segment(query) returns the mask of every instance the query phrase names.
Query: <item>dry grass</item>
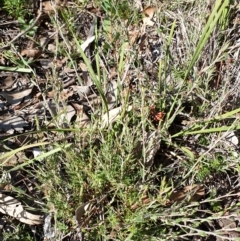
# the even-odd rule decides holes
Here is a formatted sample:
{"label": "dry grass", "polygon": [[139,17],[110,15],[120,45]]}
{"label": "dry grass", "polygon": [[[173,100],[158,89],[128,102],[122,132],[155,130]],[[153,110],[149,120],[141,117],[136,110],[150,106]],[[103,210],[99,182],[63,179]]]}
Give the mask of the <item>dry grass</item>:
{"label": "dry grass", "polygon": [[[10,173],[11,177],[7,184],[3,182],[3,192],[22,202],[27,210],[44,216],[42,225],[26,225],[7,215],[2,215],[5,226],[1,229],[3,240],[193,240],[239,240],[239,180],[238,113],[239,93],[238,29],[239,7],[235,1],[171,1],[152,1],[142,3],[144,8],[154,5],[154,26],[143,26],[144,15],[134,1],[95,1],[90,2],[72,1],[61,7],[56,6],[37,24],[36,33],[27,32],[0,53],[1,66],[5,72],[11,67],[18,67],[17,71],[26,73],[16,81],[33,88],[30,98],[4,110],[25,118],[30,125],[19,133],[15,130],[12,134],[5,133],[1,136],[3,173]],[[13,16],[20,16],[26,26],[35,16],[31,10],[39,6],[29,6],[29,12],[21,11],[14,15],[9,1],[5,0],[1,13],[11,15],[13,20],[18,20]],[[3,27],[4,19],[0,17],[0,27],[1,47],[6,46],[9,41],[6,36],[9,30],[22,25],[9,24],[9,28]],[[94,40],[84,52],[81,47],[85,40],[94,36]],[[26,155],[18,159],[23,163],[7,157],[17,153]],[[40,146],[40,156],[34,156],[33,149]],[[28,49],[41,51],[30,56]],[[41,37],[48,37],[40,48]],[[8,96],[2,87],[2,97]],[[0,124],[9,118],[6,114]],[[46,1],[42,8],[46,13]],[[20,91],[25,85],[14,90]],[[4,74],[1,81],[6,82]]]}

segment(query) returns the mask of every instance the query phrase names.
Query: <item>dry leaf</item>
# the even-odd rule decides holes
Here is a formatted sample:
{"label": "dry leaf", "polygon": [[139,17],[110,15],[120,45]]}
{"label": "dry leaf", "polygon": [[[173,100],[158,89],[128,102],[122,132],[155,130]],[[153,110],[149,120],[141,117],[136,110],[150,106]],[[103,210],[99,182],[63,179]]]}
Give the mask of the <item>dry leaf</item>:
{"label": "dry leaf", "polygon": [[38,59],[38,61],[39,61],[41,66],[43,69],[47,69],[51,67],[52,63],[53,63],[51,59]]}
{"label": "dry leaf", "polygon": [[54,98],[55,91],[54,93],[54,91],[50,91],[47,93],[47,97],[50,98]]}
{"label": "dry leaf", "polygon": [[145,17],[144,19],[143,17],[143,21],[144,25],[150,26],[154,26],[154,22],[149,18]]}
{"label": "dry leaf", "polygon": [[4,66],[5,66],[6,62],[6,60],[3,55],[0,55],[0,64]]}
{"label": "dry leaf", "polygon": [[75,122],[76,125],[80,127],[88,127],[90,125],[91,121],[87,114],[85,113],[83,105],[80,105],[76,103],[72,103],[77,112],[77,118]]}
{"label": "dry leaf", "polygon": [[54,11],[58,10],[64,5],[65,1],[61,4],[61,1],[59,0],[55,0],[55,4],[54,1],[48,1],[42,2],[42,6],[44,14],[45,13],[54,13]]}
{"label": "dry leaf", "polygon": [[110,80],[117,76],[118,74],[115,67],[111,68],[109,72],[108,79]]}
{"label": "dry leaf", "polygon": [[5,166],[12,167],[17,166],[15,165],[23,163],[25,162],[27,158],[24,152],[20,152],[16,153],[16,154],[9,157],[1,158],[0,162],[1,166]]}
{"label": "dry leaf", "polygon": [[84,84],[88,86],[91,86],[93,83],[94,82],[90,79],[92,78],[89,78],[88,74],[88,70],[86,65],[84,65],[86,64],[82,62],[78,64],[80,65],[79,66],[82,71],[82,77],[84,81]]}
{"label": "dry leaf", "polygon": [[137,7],[135,8],[141,11],[143,10],[142,4],[141,0],[135,0],[134,2],[134,6]]}
{"label": "dry leaf", "polygon": [[56,45],[52,44],[48,44],[48,45],[47,49],[51,52],[57,51],[56,50]]}
{"label": "dry leaf", "polygon": [[144,48],[146,42],[147,36],[145,32],[141,37],[140,39],[139,48],[141,52]]}
{"label": "dry leaf", "polygon": [[[230,217],[228,218],[220,218],[217,220],[216,220],[218,224],[221,228],[229,228],[233,229],[237,227],[236,223],[237,222],[233,220],[235,219]],[[238,234],[240,235],[239,232]]]}
{"label": "dry leaf", "polygon": [[70,73],[75,73],[75,69],[73,68],[67,67],[69,66],[64,66],[63,71],[63,73],[72,74]]}
{"label": "dry leaf", "polygon": [[131,47],[136,41],[139,36],[139,30],[135,30],[133,31],[129,31],[129,41]]}
{"label": "dry leaf", "polygon": [[113,80],[109,82],[108,93],[107,91],[106,98],[108,106],[109,111],[110,110],[114,107],[115,107],[117,99],[118,91],[118,86],[116,81],[114,80]]}
{"label": "dry leaf", "polygon": [[20,102],[21,104],[22,99],[28,97],[32,91],[32,87],[31,89],[27,89],[19,91],[4,92],[0,92],[0,95],[4,97],[8,103],[9,104],[10,104],[14,106],[19,104]]}
{"label": "dry leaf", "polygon": [[53,240],[53,237],[54,239],[56,233],[54,228],[52,228],[52,215],[51,213],[45,217],[44,222],[43,228],[44,234],[44,240]]}
{"label": "dry leaf", "polygon": [[90,36],[92,37],[87,38],[85,42],[81,45],[82,50],[85,51],[86,49],[89,45],[89,44],[93,42],[95,38],[95,36]]}
{"label": "dry leaf", "polygon": [[[59,93],[59,99],[60,101],[64,101],[66,100],[74,94],[73,91],[74,90],[64,89]],[[56,92],[54,91],[49,91],[47,95],[49,98],[53,98],[56,97],[55,94],[56,96]]]}
{"label": "dry leaf", "polygon": [[84,72],[88,71],[86,64],[82,62],[80,62],[78,66],[79,66],[82,71]]}
{"label": "dry leaf", "polygon": [[34,59],[39,57],[41,55],[42,51],[39,49],[26,49],[21,51],[21,56],[25,56],[29,58],[34,58]]}
{"label": "dry leaf", "polygon": [[226,141],[229,146],[238,146],[239,142],[238,138],[237,137],[234,132],[235,131],[230,131],[228,132],[223,134],[224,138],[225,136]]}
{"label": "dry leaf", "polygon": [[203,185],[199,185],[195,184],[191,186],[186,186],[181,190],[176,191],[172,193],[169,199],[172,201],[177,202],[179,202],[185,199],[191,201],[189,202],[193,202],[197,201],[202,198],[205,194],[205,190]]}
{"label": "dry leaf", "polygon": [[4,170],[2,170],[2,172],[0,180],[0,186],[1,190],[10,191],[12,190],[11,184],[12,182],[12,178],[10,173]]}
{"label": "dry leaf", "polygon": [[113,109],[116,105],[116,99],[115,95],[110,92],[106,94],[106,98],[108,107],[108,111],[109,110]]}
{"label": "dry leaf", "polygon": [[40,38],[39,36],[39,43],[41,47],[45,47],[44,46],[48,40],[49,39],[45,36],[41,36]]}
{"label": "dry leaf", "polygon": [[81,99],[85,98],[87,96],[91,93],[91,90],[89,86],[80,86],[75,85],[68,87],[70,88],[75,92],[77,92],[80,98]]}
{"label": "dry leaf", "polygon": [[[119,117],[123,109],[121,105],[120,107],[115,108],[109,111],[109,113],[104,114],[102,117],[102,128],[105,128],[106,127],[117,120]],[[126,111],[130,111],[132,110],[132,106],[128,106],[130,107],[126,108]]]}
{"label": "dry leaf", "polygon": [[94,107],[92,106],[98,105],[102,103],[102,98],[94,93],[94,94],[87,96],[86,101],[81,102],[85,105],[88,105]]}
{"label": "dry leaf", "polygon": [[10,196],[4,195],[5,194],[0,194],[0,212],[4,214],[6,214],[19,220],[20,222],[31,225],[37,225],[42,223],[42,216],[29,213],[30,212],[25,211],[22,205],[19,201],[15,199]]}
{"label": "dry leaf", "polygon": [[13,130],[19,131],[23,131],[25,126],[26,128],[28,125],[28,124],[23,118],[16,116],[12,116],[14,117],[11,117],[2,121],[1,123],[0,121],[0,129],[4,131],[5,132],[9,133],[13,133],[15,131]]}
{"label": "dry leaf", "polygon": [[144,161],[144,165],[147,167],[151,166],[153,162],[155,156],[157,152],[160,148],[161,138],[160,134],[158,130],[154,130],[156,131],[150,131],[145,134],[143,138],[143,141],[139,141],[134,149],[133,154],[135,155],[136,159],[141,159],[142,157],[143,151],[144,149],[145,156]]}
{"label": "dry leaf", "polygon": [[[234,148],[234,150],[237,146],[238,148],[239,142],[239,140],[234,131],[230,131],[223,133],[222,138],[224,142],[224,143],[227,147]],[[239,154],[236,151],[232,150],[232,155],[237,158]]]}
{"label": "dry leaf", "polygon": [[42,154],[42,150],[40,148],[36,147],[37,148],[33,148],[32,151],[34,158],[35,158]]}
{"label": "dry leaf", "polygon": [[[61,125],[68,125],[72,118],[76,113],[75,109],[70,105],[65,106],[61,103],[56,103],[52,100],[53,101],[49,101],[46,103],[44,102],[39,105],[38,108],[42,108],[40,107],[43,106],[50,112],[52,118],[54,118],[57,116],[56,122],[57,120],[58,122],[58,124]],[[50,121],[51,125],[54,126],[55,124]]]}
{"label": "dry leaf", "polygon": [[75,213],[75,217],[79,225],[81,224],[82,219],[86,212],[89,208],[91,203],[86,203],[81,205],[76,209]]}
{"label": "dry leaf", "polygon": [[155,7],[148,6],[150,7],[145,8],[143,12],[145,16],[151,19],[153,18],[155,11]]}
{"label": "dry leaf", "polygon": [[63,101],[67,100],[67,99],[73,95],[73,91],[68,89],[63,89],[60,94],[60,100]]}
{"label": "dry leaf", "polygon": [[55,5],[51,3],[53,2],[51,1],[46,1],[42,3],[42,6],[43,12],[47,13],[52,12],[54,12]]}
{"label": "dry leaf", "polygon": [[162,121],[165,115],[166,115],[165,113],[158,110],[155,105],[154,105],[150,107],[150,117],[153,121],[158,122]]}
{"label": "dry leaf", "polygon": [[76,113],[75,109],[70,105],[67,105],[66,109],[61,110],[61,112],[63,111],[64,113],[59,116],[60,124],[63,125],[68,125],[71,121],[72,118]]}
{"label": "dry leaf", "polygon": [[146,8],[145,8],[143,12],[143,13],[145,17],[144,16],[143,21],[144,25],[153,26],[154,24],[154,22],[152,20],[153,17],[155,12],[155,8],[150,6]]}
{"label": "dry leaf", "polygon": [[65,63],[66,63],[67,59],[66,57],[62,59],[57,59],[52,62],[54,65],[55,66],[58,68],[62,68]]}
{"label": "dry leaf", "polygon": [[9,75],[2,81],[1,86],[4,90],[5,89],[11,88],[15,81],[15,80],[11,74]]}

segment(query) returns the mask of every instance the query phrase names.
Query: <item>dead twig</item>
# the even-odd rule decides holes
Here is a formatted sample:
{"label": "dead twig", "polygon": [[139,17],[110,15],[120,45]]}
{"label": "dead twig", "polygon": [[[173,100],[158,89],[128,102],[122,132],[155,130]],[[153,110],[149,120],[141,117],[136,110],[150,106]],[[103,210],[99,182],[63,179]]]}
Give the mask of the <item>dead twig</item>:
{"label": "dead twig", "polygon": [[13,21],[2,23],[1,22],[0,27],[14,24],[18,24],[20,23],[16,20],[17,21]]}

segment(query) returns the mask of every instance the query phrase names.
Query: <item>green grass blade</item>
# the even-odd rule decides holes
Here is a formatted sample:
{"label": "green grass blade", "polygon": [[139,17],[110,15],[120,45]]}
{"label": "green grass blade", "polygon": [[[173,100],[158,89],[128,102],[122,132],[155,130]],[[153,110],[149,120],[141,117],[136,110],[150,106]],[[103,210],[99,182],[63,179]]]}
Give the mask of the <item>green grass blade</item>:
{"label": "green grass blade", "polygon": [[[233,116],[240,112],[240,108],[234,110],[218,116],[212,118],[207,120],[203,120],[200,124],[195,124],[192,128],[191,126],[191,130],[186,131],[186,130],[179,132],[172,136],[173,138],[176,137],[184,135],[186,135],[186,133],[190,133],[192,134],[196,132],[197,134],[201,134],[203,132],[199,133],[199,131],[194,131],[192,130],[199,129],[200,129],[207,125],[207,124],[217,122],[215,121],[219,121],[230,118],[236,118]],[[207,131],[204,133],[208,133],[208,131],[206,130],[210,130],[217,129],[216,133],[217,132],[219,132],[218,129],[220,128],[209,128],[211,129],[200,130],[201,131]],[[222,131],[225,131],[224,127]],[[213,132],[215,131],[210,131]]]}
{"label": "green grass blade", "polygon": [[6,71],[15,72],[28,73],[32,73],[32,70],[28,68],[11,67],[0,66],[0,71]]}
{"label": "green grass blade", "polygon": [[[63,147],[56,147],[58,148],[56,148],[45,153],[41,154],[38,156],[32,159],[17,166],[9,170],[10,172],[13,171],[18,170],[24,167],[25,166],[29,165],[35,162],[36,161],[41,161],[50,156],[54,154],[63,150]],[[71,146],[71,144],[67,144],[66,146],[65,144],[64,148],[67,148]]]}
{"label": "green grass blade", "polygon": [[40,143],[36,143],[24,146],[21,147],[14,150],[10,151],[5,154],[1,156],[0,155],[0,160],[7,158],[8,159],[4,160],[4,162],[0,164],[0,166],[2,166],[13,156],[19,152],[30,148],[41,146],[47,145],[50,143],[48,142],[44,142]]}
{"label": "green grass blade", "polygon": [[106,98],[100,81],[100,76],[96,76],[92,67],[87,57],[82,49],[80,44],[76,37],[77,36],[74,36],[75,42],[77,45],[79,51],[86,65],[92,79],[97,88],[98,91],[103,101],[106,112],[108,112],[108,107]]}
{"label": "green grass blade", "polygon": [[126,46],[128,46],[128,42],[127,44],[126,42],[122,44],[120,54],[120,60],[118,64],[118,70],[119,74],[121,74],[124,66],[123,62],[124,64],[124,54]]}
{"label": "green grass blade", "polygon": [[178,133],[172,136],[172,138],[174,138],[180,136],[194,135],[199,134],[203,134],[212,133],[223,132],[236,130],[240,130],[240,125],[235,125],[237,126],[225,126],[213,128],[203,129],[192,131],[185,131],[184,133],[184,131],[180,133]]}
{"label": "green grass blade", "polygon": [[229,3],[229,1],[227,0],[221,1],[223,0],[217,0],[213,10],[211,14],[208,19],[207,23],[204,28],[203,32],[200,39],[199,40],[196,49],[194,53],[191,61],[185,74],[185,76],[184,80],[186,80],[189,74],[195,63],[199,57],[201,52],[210,36],[218,20]]}

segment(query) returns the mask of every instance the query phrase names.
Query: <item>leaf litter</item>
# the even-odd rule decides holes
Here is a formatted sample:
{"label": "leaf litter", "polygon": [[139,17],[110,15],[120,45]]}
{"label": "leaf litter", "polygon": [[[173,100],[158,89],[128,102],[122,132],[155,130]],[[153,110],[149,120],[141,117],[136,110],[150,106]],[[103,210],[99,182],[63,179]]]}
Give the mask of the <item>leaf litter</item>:
{"label": "leaf litter", "polygon": [[[5,89],[12,87],[15,81],[11,75],[5,79],[1,86],[3,90],[0,94],[3,98],[3,103],[6,103],[6,108],[10,111],[15,111],[19,116],[10,116],[1,120],[0,125],[1,131],[9,136],[10,134],[26,132],[31,129],[34,113],[36,113],[40,122],[46,126],[52,126],[55,118],[62,129],[71,125],[73,117],[76,116],[75,124],[79,127],[88,127],[91,123],[91,119],[86,113],[86,106],[90,106],[90,108],[94,108],[101,103],[101,99],[93,92],[93,83],[88,76],[88,70],[84,64],[80,62],[79,66],[82,71],[82,76],[85,80],[86,86],[78,84],[77,80],[72,81],[74,84],[57,92],[53,90],[48,91],[44,98],[42,92],[36,93],[36,88],[33,89],[33,82],[26,83],[30,88],[23,89],[18,86],[12,91],[6,91]],[[39,215],[34,215],[25,211],[21,203],[12,197],[3,195],[2,197],[3,201],[9,200],[9,204],[2,204],[2,212],[17,219],[21,222],[32,225],[41,224],[42,220]],[[102,122],[101,127],[105,128],[118,118],[122,110],[121,106],[114,109],[117,102],[117,85],[116,81],[112,81],[109,89],[106,94],[109,109],[113,109],[109,113],[103,114],[101,118]],[[34,45],[29,40],[27,44],[23,44],[20,54],[23,58],[34,60],[39,59],[42,66],[36,66],[35,69],[42,68],[44,72],[48,69],[54,67],[54,63],[46,59],[48,65],[44,65],[43,59],[44,53],[40,48],[30,48]],[[44,1],[42,5],[43,12],[47,14],[54,14],[55,10],[59,10],[63,6],[58,5],[57,7],[50,1]],[[89,32],[86,39],[80,46],[83,51],[87,51],[91,43],[95,40],[94,29]],[[64,74],[71,73],[66,67],[67,58],[59,62],[58,68],[62,69]],[[19,164],[16,157],[12,155],[11,160],[7,158],[8,162],[1,159],[5,166],[8,163],[12,166]],[[34,147],[30,150],[35,158],[43,154],[39,148]],[[47,44],[46,38],[42,40],[42,47],[47,47],[50,52],[50,45],[53,52],[55,47],[52,43]],[[48,21],[48,16],[41,16],[39,21]],[[42,119],[39,113],[46,113],[47,119],[42,114]],[[128,106],[127,111],[132,109]],[[22,39],[19,33],[18,38]],[[26,155],[22,160],[27,159]],[[19,41],[16,37],[14,41]],[[19,83],[23,84],[20,79]],[[73,73],[76,70],[72,69]],[[57,101],[53,100],[57,98]]]}
{"label": "leaf litter", "polygon": [[[139,91],[141,77],[134,68],[129,67],[125,69],[125,76],[121,76],[116,69],[106,67],[106,60],[104,56],[108,50],[109,40],[115,41],[116,47],[111,57],[117,55],[117,49],[121,49],[118,38],[113,39],[111,26],[107,26],[109,39],[105,37],[103,46],[99,45],[99,49],[104,53],[101,59],[101,68],[105,68],[110,77],[108,83],[103,86],[108,112],[106,113],[99,111],[102,106],[102,100],[87,67],[82,58],[76,58],[76,63],[71,60],[73,52],[80,56],[78,48],[57,34],[65,29],[65,24],[55,30],[51,23],[51,17],[60,12],[70,3],[62,2],[42,1],[42,13],[37,9],[40,18],[35,23],[39,33],[46,36],[41,41],[40,48],[35,48],[31,40],[38,41],[42,36],[35,35],[32,40],[21,35],[14,41],[18,46],[19,54],[32,69],[34,74],[28,74],[27,84],[17,80],[10,75],[2,81],[0,94],[2,98],[3,108],[0,113],[9,113],[0,122],[1,135],[8,137],[13,134],[19,134],[37,130],[41,125],[41,128],[66,128],[72,125],[78,128],[89,128],[94,125],[93,120],[96,116],[99,120],[98,128],[107,129],[120,119],[121,122],[125,113],[135,111],[135,106],[130,104],[126,107],[120,100],[119,96],[127,97],[130,92],[132,96]],[[143,75],[147,73],[153,83],[150,88],[154,88],[158,73],[158,63],[161,59],[161,54],[162,39],[155,29],[157,10],[154,6],[143,7],[142,1],[135,1],[136,7],[142,15],[142,28],[129,28],[127,38],[129,42],[123,53],[129,63],[128,54],[134,46],[138,46],[139,60],[143,65]],[[44,223],[44,238],[53,239],[56,235],[51,226],[51,218],[50,214],[43,220],[42,215],[36,215],[26,211],[24,206],[15,198],[2,194],[1,200],[1,212],[29,225],[38,225]],[[150,170],[155,164],[155,158],[162,146],[162,137],[158,129],[146,131],[137,144],[133,154],[138,161],[142,163],[145,168]],[[80,47],[85,54],[90,63],[94,67],[94,50],[93,45],[96,40],[95,31],[98,27],[92,19],[91,14],[85,13],[86,19],[90,20],[90,26],[81,23],[77,31],[84,41],[82,41]],[[206,195],[205,188],[201,185],[187,185],[173,192],[170,196],[168,202],[174,204],[184,201],[196,202]],[[149,104],[150,118],[153,126],[160,126],[165,117],[166,113],[153,108]],[[88,201],[76,208],[75,216],[79,226],[81,225],[89,205]],[[66,44],[70,51],[68,57],[53,56],[52,53],[56,52],[59,39],[61,44]],[[23,161],[28,159],[29,153],[35,158],[41,155],[41,149],[34,147],[23,153]],[[229,140],[231,146],[238,145],[238,139],[234,133],[225,137]],[[49,74],[55,67],[60,77],[48,78]],[[2,64],[8,67],[13,67],[4,56],[0,56]],[[142,199],[143,204],[150,203],[150,196]],[[17,157],[10,162],[11,166],[17,165]],[[8,88],[12,88],[16,81],[22,83],[9,91]],[[90,12],[99,10],[90,8]],[[156,101],[153,98],[151,104]],[[168,79],[172,78],[170,73]],[[12,137],[12,141],[17,140]],[[151,95],[147,98],[152,99]],[[152,28],[149,32],[148,28]]]}
{"label": "leaf litter", "polygon": [[2,194],[0,194],[0,212],[4,214],[6,214],[19,220],[20,222],[31,225],[37,225],[42,224],[42,216],[40,215],[36,215],[26,211],[23,207],[21,203],[17,200],[9,196]]}

